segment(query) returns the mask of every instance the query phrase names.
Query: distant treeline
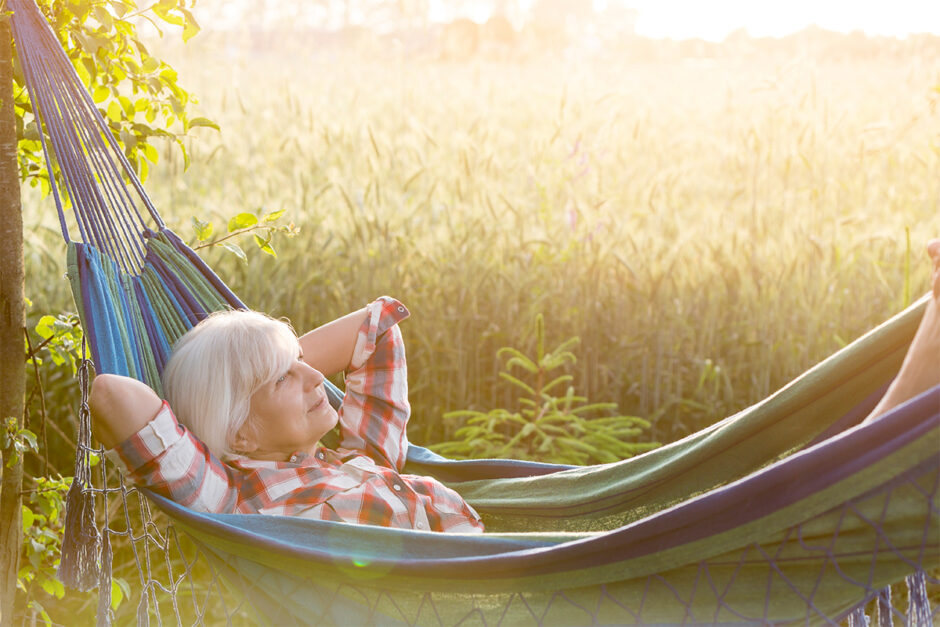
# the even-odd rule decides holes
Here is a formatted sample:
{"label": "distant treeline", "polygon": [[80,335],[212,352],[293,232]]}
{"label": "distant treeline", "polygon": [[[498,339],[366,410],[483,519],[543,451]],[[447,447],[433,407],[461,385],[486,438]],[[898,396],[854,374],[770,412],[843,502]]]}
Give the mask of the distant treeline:
{"label": "distant treeline", "polygon": [[867,35],[860,31],[845,34],[813,26],[784,37],[752,37],[743,29],[733,32],[722,42],[712,42],[701,39],[651,39],[637,35],[629,24],[622,28],[601,28],[596,23],[530,22],[517,29],[506,17],[496,16],[481,24],[465,18],[446,23],[431,23],[392,29],[377,29],[356,25],[334,29],[300,26],[253,27],[246,32],[209,31],[207,38],[252,49],[258,51],[277,49],[301,49],[306,53],[355,51],[365,54],[448,61],[492,60],[501,61],[520,61],[552,54],[574,54],[639,62],[655,62],[692,59],[744,58],[766,61],[806,58],[829,62],[888,59],[940,58],[940,35],[916,34],[903,39]]}

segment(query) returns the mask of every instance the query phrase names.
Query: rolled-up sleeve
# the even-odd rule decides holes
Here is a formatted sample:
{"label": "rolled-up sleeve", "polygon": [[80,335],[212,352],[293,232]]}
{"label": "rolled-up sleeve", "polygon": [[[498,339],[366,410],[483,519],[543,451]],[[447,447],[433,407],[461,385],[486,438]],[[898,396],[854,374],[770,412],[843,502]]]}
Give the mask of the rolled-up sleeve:
{"label": "rolled-up sleeve", "polygon": [[232,469],[210,453],[207,447],[178,422],[168,405],[165,401],[160,413],[137,432],[108,452],[108,456],[134,484],[148,488],[181,504],[199,511],[221,513],[235,513],[238,500],[238,476]]}
{"label": "rolled-up sleeve", "polygon": [[370,303],[366,318],[359,330],[350,367],[345,373],[346,393],[339,415],[342,448],[363,452],[378,463],[399,471],[403,468],[407,452],[406,425],[411,412],[408,397],[407,369],[404,345],[398,323],[409,316],[408,310],[396,299],[385,296]]}

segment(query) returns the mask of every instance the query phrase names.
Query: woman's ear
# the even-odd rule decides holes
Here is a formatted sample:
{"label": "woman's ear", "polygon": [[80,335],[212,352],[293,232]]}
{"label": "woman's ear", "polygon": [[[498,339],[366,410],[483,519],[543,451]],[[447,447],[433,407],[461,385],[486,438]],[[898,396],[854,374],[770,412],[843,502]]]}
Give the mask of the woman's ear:
{"label": "woman's ear", "polygon": [[255,436],[255,431],[250,415],[239,428],[234,436],[231,448],[233,452],[243,455],[248,455],[257,450],[258,446]]}

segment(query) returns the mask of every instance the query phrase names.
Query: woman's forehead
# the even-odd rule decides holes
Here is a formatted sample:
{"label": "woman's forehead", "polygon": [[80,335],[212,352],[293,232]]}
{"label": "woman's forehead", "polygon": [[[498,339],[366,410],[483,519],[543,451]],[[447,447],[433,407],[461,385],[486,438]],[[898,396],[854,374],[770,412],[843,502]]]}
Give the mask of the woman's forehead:
{"label": "woman's forehead", "polygon": [[285,369],[298,359],[302,354],[302,350],[299,341],[295,338],[289,342],[285,341],[283,343],[279,342],[277,349],[277,354],[281,363]]}

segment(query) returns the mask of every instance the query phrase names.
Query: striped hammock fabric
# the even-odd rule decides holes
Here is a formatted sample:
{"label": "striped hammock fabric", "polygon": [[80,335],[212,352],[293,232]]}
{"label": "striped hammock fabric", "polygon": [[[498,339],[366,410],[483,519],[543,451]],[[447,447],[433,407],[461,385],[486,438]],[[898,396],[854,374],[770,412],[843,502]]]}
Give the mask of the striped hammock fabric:
{"label": "striped hammock fabric", "polygon": [[[925,298],[810,370],[761,403],[675,443],[619,463],[580,468],[504,460],[452,461],[412,446],[406,472],[436,476],[458,490],[482,515],[489,531],[482,536],[456,536],[268,516],[200,514],[151,494],[152,501],[203,548],[217,573],[246,600],[253,621],[274,624],[571,625],[596,624],[837,624],[845,619],[863,625],[865,611],[877,613],[883,626],[896,619],[933,622],[928,597],[940,569],[940,386],[865,426],[855,426],[877,401],[900,364],[925,305]],[[68,273],[97,371],[133,376],[160,390],[159,375],[175,340],[212,310],[244,306],[204,262],[164,225],[33,0],[9,0],[17,50],[43,140],[63,235],[68,244]],[[84,563],[104,591],[110,571],[109,525],[103,521],[101,546]],[[57,164],[80,238],[73,240],[51,166]],[[887,586],[909,578],[909,603],[904,609]],[[139,620],[148,620],[147,602],[160,587],[146,580]],[[91,477],[80,453],[76,486]],[[63,572],[69,582],[89,580],[80,573]],[[338,404],[342,393],[332,388],[331,400]]]}

